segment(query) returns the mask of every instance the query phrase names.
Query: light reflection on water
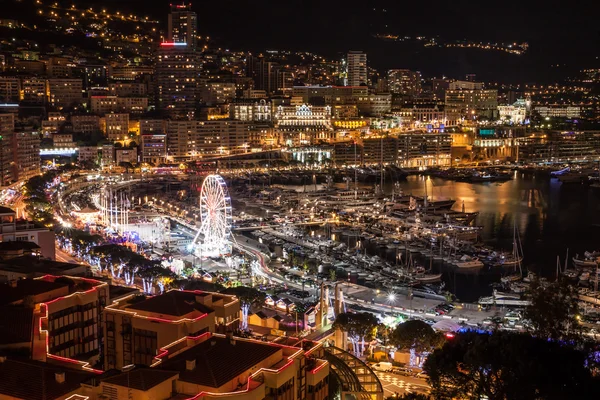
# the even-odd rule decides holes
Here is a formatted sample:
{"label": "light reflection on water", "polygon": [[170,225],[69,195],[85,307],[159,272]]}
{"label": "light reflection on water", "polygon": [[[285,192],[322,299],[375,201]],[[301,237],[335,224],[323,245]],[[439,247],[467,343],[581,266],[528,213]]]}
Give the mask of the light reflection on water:
{"label": "light reflection on water", "polygon": [[[600,192],[581,184],[561,184],[558,180],[541,177],[526,176],[515,173],[515,178],[508,182],[475,184],[432,178],[427,181],[427,190],[430,197],[437,198],[453,198],[457,201],[452,209],[460,211],[464,202],[465,212],[480,212],[475,223],[483,227],[482,236],[484,241],[505,249],[510,249],[512,245],[513,227],[516,222],[522,240],[525,254],[525,264],[531,266],[535,264],[537,268],[555,270],[556,256],[560,254],[563,264],[567,247],[572,255],[588,250],[600,249],[600,245],[597,236],[600,231]],[[425,176],[411,176],[399,184],[406,194],[425,195]]]}

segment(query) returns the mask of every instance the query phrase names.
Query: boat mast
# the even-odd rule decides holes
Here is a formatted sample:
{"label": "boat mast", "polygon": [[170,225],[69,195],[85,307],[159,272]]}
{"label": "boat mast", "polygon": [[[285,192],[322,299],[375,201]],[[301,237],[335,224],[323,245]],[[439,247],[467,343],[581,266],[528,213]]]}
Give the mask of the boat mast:
{"label": "boat mast", "polygon": [[427,212],[428,202],[427,185],[427,179],[428,177],[426,175],[425,180],[425,194],[424,201],[425,213]]}
{"label": "boat mast", "polygon": [[382,194],[383,192],[384,175],[383,158],[383,135],[381,138],[381,147],[380,166],[380,190]]}
{"label": "boat mast", "polygon": [[[517,227],[516,226],[516,218],[514,222],[513,237],[513,255],[515,258],[520,272],[521,278],[523,277],[522,264],[522,260],[519,256],[520,240]],[[522,253],[522,248],[521,251]]]}
{"label": "boat mast", "polygon": [[357,200],[357,170],[358,166],[357,165],[357,147],[356,138],[354,141],[354,182],[355,200]]}

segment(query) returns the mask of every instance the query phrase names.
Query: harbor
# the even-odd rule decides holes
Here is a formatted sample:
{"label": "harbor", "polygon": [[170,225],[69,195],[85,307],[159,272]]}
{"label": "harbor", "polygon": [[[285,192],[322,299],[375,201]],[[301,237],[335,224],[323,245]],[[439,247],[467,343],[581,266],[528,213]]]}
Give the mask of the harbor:
{"label": "harbor", "polygon": [[[317,268],[315,276],[305,275],[305,280],[313,282],[334,277],[381,292],[415,296],[429,294],[476,304],[484,308],[494,306],[519,308],[528,304],[523,298],[529,281],[536,275],[545,279],[555,279],[557,269],[556,256],[561,258],[560,273],[573,278],[572,283],[580,288],[582,304],[593,317],[598,303],[595,288],[595,277],[572,258],[595,248],[592,232],[598,229],[597,222],[582,216],[600,204],[595,191],[588,185],[567,185],[549,174],[543,177],[520,171],[512,171],[510,181],[483,183],[464,182],[423,175],[413,175],[400,181],[386,182],[387,176],[372,184],[347,182],[304,185],[254,185],[244,190],[243,201],[264,218],[275,219],[281,226],[277,235],[264,230],[246,231],[247,236],[268,244],[276,258],[288,261],[290,253]],[[321,225],[294,227],[293,223],[317,219],[324,221]],[[556,237],[572,239],[555,243]],[[311,243],[308,247],[299,242],[305,240]],[[571,256],[564,260],[568,248]]]}

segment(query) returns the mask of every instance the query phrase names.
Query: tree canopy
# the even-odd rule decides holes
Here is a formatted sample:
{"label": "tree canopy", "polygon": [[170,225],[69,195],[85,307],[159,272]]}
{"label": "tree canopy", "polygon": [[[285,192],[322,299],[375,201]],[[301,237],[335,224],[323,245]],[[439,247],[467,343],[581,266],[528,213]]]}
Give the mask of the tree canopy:
{"label": "tree canopy", "polygon": [[390,336],[390,342],[401,349],[413,349],[418,352],[428,352],[436,347],[441,346],[443,339],[442,335],[437,333],[426,323],[420,320],[411,320],[398,325],[392,332]]}
{"label": "tree canopy", "polygon": [[538,336],[559,340],[562,339],[572,339],[578,337],[581,331],[581,327],[577,318],[579,314],[578,297],[577,289],[565,280],[560,280],[547,284],[543,284],[538,280],[531,283],[530,288],[527,294],[531,304],[525,310],[525,317],[530,323],[532,333]]}
{"label": "tree canopy", "polygon": [[351,337],[358,337],[366,339],[372,338],[373,333],[379,322],[378,321],[376,316],[370,313],[339,313],[333,325],[334,329],[340,329],[345,332]]}
{"label": "tree canopy", "polygon": [[428,356],[423,368],[429,375],[433,398],[438,399],[479,399],[485,397],[490,400],[511,399],[519,400],[548,399],[589,398],[590,393],[600,393],[599,379],[593,377],[586,365],[587,354],[559,341],[553,341],[523,333],[497,331],[491,334],[479,334],[475,332],[461,333]]}
{"label": "tree canopy", "polygon": [[254,288],[246,286],[229,287],[221,292],[223,293],[233,295],[234,295],[240,299],[240,302],[247,304],[263,303],[266,297],[265,293]]}

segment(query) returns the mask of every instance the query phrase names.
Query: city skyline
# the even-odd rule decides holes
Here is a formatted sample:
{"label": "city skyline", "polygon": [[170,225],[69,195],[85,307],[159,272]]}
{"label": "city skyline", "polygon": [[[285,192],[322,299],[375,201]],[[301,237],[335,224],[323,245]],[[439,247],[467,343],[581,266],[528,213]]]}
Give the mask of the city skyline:
{"label": "city skyline", "polygon": [[536,1],[525,4],[411,3],[383,0],[355,4],[344,2],[181,2],[113,1],[106,3],[33,0],[11,0],[0,22],[0,398],[27,400],[440,400],[587,399],[600,392],[600,249],[600,68],[594,65],[597,29],[586,25],[593,14],[571,7],[565,10]]}

